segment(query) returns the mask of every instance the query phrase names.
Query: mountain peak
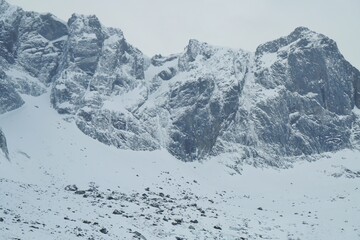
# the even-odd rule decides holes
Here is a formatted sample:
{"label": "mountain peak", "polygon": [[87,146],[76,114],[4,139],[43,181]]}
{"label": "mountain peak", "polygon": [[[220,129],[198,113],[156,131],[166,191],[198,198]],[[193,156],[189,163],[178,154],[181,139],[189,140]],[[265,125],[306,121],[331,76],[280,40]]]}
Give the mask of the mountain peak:
{"label": "mountain peak", "polygon": [[190,39],[188,43],[188,44],[185,49],[187,50],[185,51],[192,52],[197,52],[201,49],[209,45],[207,44],[209,43],[198,41],[200,40],[194,39]]}
{"label": "mountain peak", "polygon": [[293,33],[297,32],[295,33],[301,33],[314,32],[308,28],[303,26],[298,26],[300,27],[295,28],[293,32]]}
{"label": "mountain peak", "polygon": [[185,51],[181,56],[179,61],[179,65],[181,69],[185,70],[189,68],[189,63],[195,61],[195,60],[199,55],[203,55],[207,58],[211,57],[212,51],[211,46],[210,46],[205,42],[201,42],[195,39],[190,39],[187,46],[185,47]]}
{"label": "mountain peak", "polygon": [[[164,146],[174,155],[185,161],[191,161],[209,156],[234,152],[237,159],[253,159],[257,161],[332,151],[350,146],[351,111],[355,100],[359,104],[359,84],[360,75],[345,61],[332,40],[305,27],[298,27],[288,35],[259,46],[255,55],[242,50],[216,46],[191,38],[183,53],[167,57],[155,56],[150,67],[148,59],[137,49],[126,41],[121,31],[103,26],[95,15],[73,14],[66,24],[53,19],[52,15],[29,14],[14,7],[7,8],[5,0],[1,0],[1,19],[10,19],[1,31],[0,58],[9,59],[4,67],[4,94],[0,105],[5,112],[20,107],[23,103],[20,94],[32,94],[29,88],[41,94],[42,85],[37,80],[51,84],[51,100],[54,107],[59,113],[71,114],[81,131],[99,141],[119,148],[137,150],[153,150]],[[16,101],[18,105],[4,104]],[[24,79],[18,78],[20,71]]]}
{"label": "mountain peak", "polygon": [[90,38],[96,38],[100,40],[101,42],[105,37],[106,35],[105,30],[106,32],[105,27],[103,27],[98,18],[94,15],[72,14],[67,24],[69,28],[69,32],[71,32],[74,36]]}
{"label": "mountain peak", "polygon": [[91,28],[96,28],[100,29],[102,27],[100,22],[96,15],[86,15],[73,13],[68,21],[68,25],[69,27],[73,27],[76,26],[81,28],[85,26],[87,26]]}
{"label": "mountain peak", "polygon": [[74,13],[73,13],[70,18],[69,21],[71,22],[75,20],[87,20],[85,19],[89,20],[92,19],[98,21],[99,21],[99,20],[96,15],[93,14],[89,15]]}
{"label": "mountain peak", "polygon": [[0,20],[5,20],[5,21],[13,17],[13,14],[17,11],[22,9],[18,7],[10,4],[6,1],[4,0],[0,0]]}
{"label": "mountain peak", "polygon": [[281,48],[295,43],[301,47],[305,47],[312,43],[312,46],[328,46],[335,47],[332,49],[337,49],[336,44],[334,41],[324,35],[311,30],[306,27],[297,27],[288,35],[266,43],[260,45],[256,50],[256,54],[271,53],[277,52]]}
{"label": "mountain peak", "polygon": [[10,5],[7,1],[3,0],[0,0],[0,6],[9,6]]}
{"label": "mountain peak", "polygon": [[287,36],[283,38],[287,38],[289,43],[294,42],[300,39],[315,40],[324,39],[322,38],[327,38],[325,35],[318,33],[306,27],[302,27],[302,26],[294,29],[288,36]]}
{"label": "mountain peak", "polygon": [[0,13],[1,15],[5,13],[7,10],[12,9],[14,10],[21,9],[20,7],[16,6],[13,5],[8,3],[8,2],[4,0],[0,0]]}

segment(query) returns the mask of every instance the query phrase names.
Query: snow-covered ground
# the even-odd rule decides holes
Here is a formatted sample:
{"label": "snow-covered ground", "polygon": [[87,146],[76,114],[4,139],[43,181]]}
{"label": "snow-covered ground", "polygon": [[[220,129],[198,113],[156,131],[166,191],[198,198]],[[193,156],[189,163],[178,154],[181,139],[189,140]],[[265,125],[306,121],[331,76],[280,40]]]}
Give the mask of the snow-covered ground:
{"label": "snow-covered ground", "polygon": [[186,163],[177,160],[164,150],[149,152],[137,152],[120,150],[102,144],[83,134],[72,121],[66,120],[50,107],[48,93],[38,97],[22,96],[27,104],[19,109],[0,116],[0,125],[7,138],[11,162],[0,155],[0,239],[196,239],[360,239],[360,152],[348,150],[326,155],[313,162],[299,161],[291,169],[262,169],[244,165],[240,175],[221,163],[222,159],[202,162]]}

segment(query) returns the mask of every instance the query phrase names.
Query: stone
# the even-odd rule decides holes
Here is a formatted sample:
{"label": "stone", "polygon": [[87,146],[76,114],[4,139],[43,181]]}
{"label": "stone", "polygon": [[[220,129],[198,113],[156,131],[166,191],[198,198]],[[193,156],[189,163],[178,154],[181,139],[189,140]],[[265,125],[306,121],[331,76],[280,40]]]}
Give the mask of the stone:
{"label": "stone", "polygon": [[102,228],[101,227],[100,232],[104,234],[108,234],[108,230],[106,228]]}
{"label": "stone", "polygon": [[77,191],[78,189],[78,187],[74,184],[72,185],[67,185],[65,188],[66,191]]}
{"label": "stone", "polygon": [[9,152],[8,150],[6,138],[4,134],[0,128],[0,149],[4,154],[7,159],[10,160],[9,156]]}

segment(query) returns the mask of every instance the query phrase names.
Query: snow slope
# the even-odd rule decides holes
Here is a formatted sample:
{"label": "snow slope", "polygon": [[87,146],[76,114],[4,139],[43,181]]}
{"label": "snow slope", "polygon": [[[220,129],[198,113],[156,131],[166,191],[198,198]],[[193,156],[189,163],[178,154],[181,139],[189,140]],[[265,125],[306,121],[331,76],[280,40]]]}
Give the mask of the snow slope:
{"label": "snow slope", "polygon": [[[78,129],[73,121],[68,121],[51,108],[48,93],[36,97],[24,95],[25,104],[20,108],[0,116],[0,124],[6,136],[10,155],[10,161],[0,157],[0,239],[222,239],[360,239],[360,164],[358,151],[345,150],[332,154],[320,156],[317,162],[298,161],[291,169],[256,168],[247,165],[242,168],[240,174],[222,164],[223,159],[217,158],[212,161],[185,163],[177,160],[164,150],[138,152],[121,150],[103,144],[86,136]],[[65,190],[67,185],[77,185],[77,191]]]}

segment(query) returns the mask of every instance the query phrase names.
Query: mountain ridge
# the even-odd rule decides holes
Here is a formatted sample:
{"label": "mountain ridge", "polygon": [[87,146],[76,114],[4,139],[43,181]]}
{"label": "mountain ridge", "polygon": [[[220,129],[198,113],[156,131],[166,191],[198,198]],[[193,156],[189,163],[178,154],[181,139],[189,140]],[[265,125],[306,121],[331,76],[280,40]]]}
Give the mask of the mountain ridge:
{"label": "mountain ridge", "polygon": [[[238,161],[253,161],[280,166],[284,164],[282,159],[339,150],[353,147],[353,128],[359,121],[359,117],[352,110],[360,107],[360,72],[343,58],[334,41],[305,27],[299,27],[287,36],[262,44],[254,52],[213,46],[194,39],[190,40],[183,53],[163,57],[159,55],[149,58],[138,49],[127,42],[121,30],[103,26],[95,15],[88,16],[73,14],[66,24],[52,15],[24,11],[8,4],[4,0],[0,2],[0,17],[1,23],[0,62],[2,70],[0,86],[3,90],[0,113],[16,109],[23,104],[20,94],[37,96],[51,90],[51,104],[59,113],[73,120],[82,132],[99,141],[122,149],[141,150],[152,150],[165,148],[172,154],[183,161],[193,161],[229,153]],[[13,15],[4,22],[4,16]]]}

